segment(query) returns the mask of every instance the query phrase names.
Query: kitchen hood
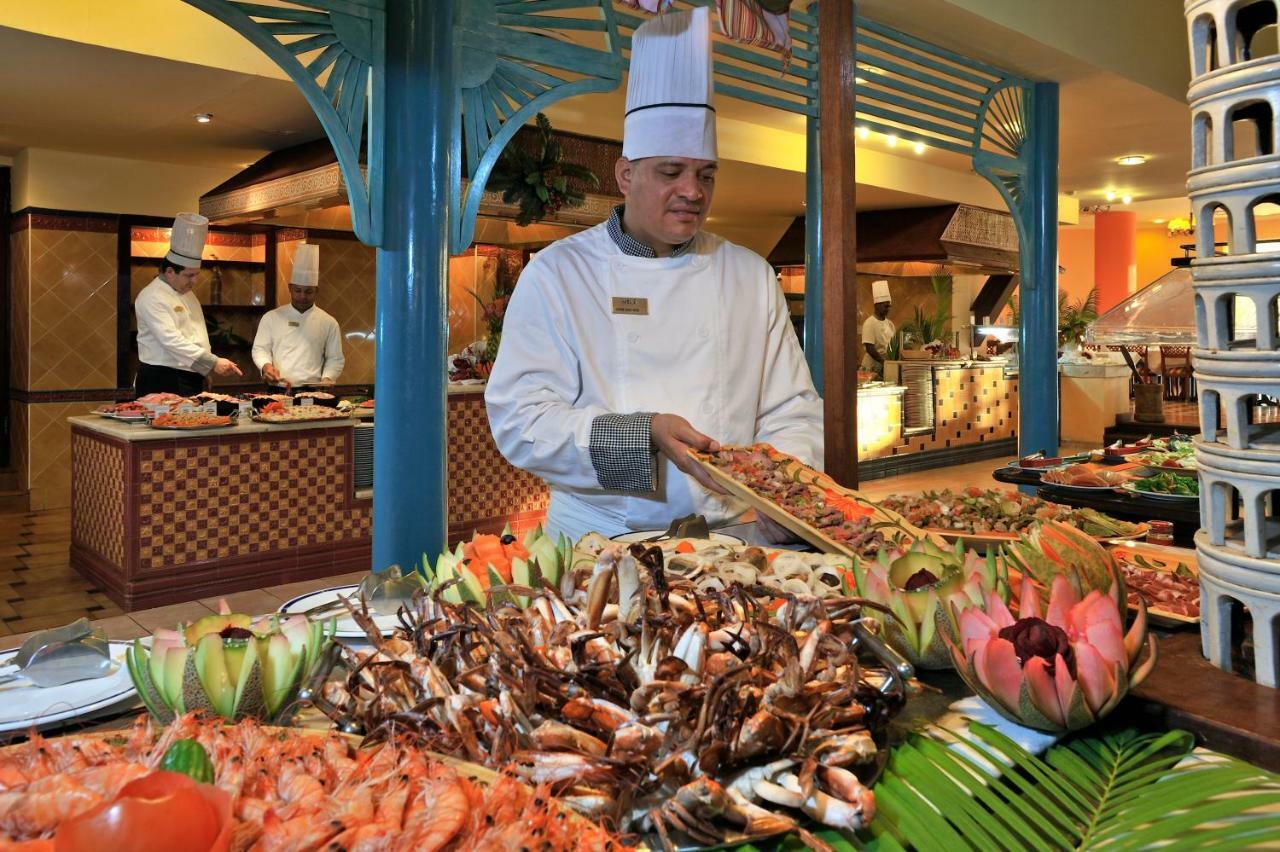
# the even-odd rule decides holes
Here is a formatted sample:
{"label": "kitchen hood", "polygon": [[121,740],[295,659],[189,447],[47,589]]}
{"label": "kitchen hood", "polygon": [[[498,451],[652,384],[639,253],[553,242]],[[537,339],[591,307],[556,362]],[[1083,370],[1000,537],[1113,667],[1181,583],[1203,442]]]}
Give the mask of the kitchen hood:
{"label": "kitchen hood", "polygon": [[[859,212],[856,217],[857,272],[882,276],[923,277],[939,274],[966,274],[1007,275],[1019,272],[1018,240],[1012,217],[1007,213],[961,204]],[[804,265],[804,217],[796,219],[770,254],[768,260],[775,267]]]}

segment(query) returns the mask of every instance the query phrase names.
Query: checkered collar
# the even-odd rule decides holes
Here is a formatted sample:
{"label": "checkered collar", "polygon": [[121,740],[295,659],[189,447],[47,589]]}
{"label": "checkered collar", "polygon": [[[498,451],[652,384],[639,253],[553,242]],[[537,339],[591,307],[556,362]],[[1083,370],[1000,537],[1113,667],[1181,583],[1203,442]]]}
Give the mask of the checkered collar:
{"label": "checkered collar", "polygon": [[[651,247],[636,240],[625,232],[622,226],[622,221],[625,205],[616,205],[607,221],[607,229],[610,236],[621,251],[628,256],[644,258],[657,258],[656,254]],[[691,239],[674,247],[671,253],[670,257],[678,257],[686,253],[692,246],[695,239]]]}

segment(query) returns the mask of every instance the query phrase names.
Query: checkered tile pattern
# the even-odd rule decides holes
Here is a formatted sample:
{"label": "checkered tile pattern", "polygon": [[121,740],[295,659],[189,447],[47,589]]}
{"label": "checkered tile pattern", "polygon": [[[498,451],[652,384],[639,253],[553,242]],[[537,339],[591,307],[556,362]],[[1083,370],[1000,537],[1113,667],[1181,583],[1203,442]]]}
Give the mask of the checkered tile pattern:
{"label": "checkered tile pattern", "polygon": [[72,436],[72,464],[76,474],[72,526],[77,544],[96,553],[114,565],[124,565],[124,451],[122,447],[95,440],[77,434]]}
{"label": "checkered tile pattern", "polygon": [[142,570],[175,567],[189,562],[219,559],[367,537],[372,525],[368,506],[347,508],[349,480],[346,465],[346,441],[350,438],[349,430],[331,430],[321,434],[286,438],[274,436],[270,442],[252,439],[189,446],[137,447],[139,470],[139,565]]}
{"label": "checkered tile pattern", "polygon": [[939,449],[977,444],[1016,437],[1018,405],[1018,380],[1014,378],[1005,379],[1001,367],[959,369],[940,369],[935,371],[935,426],[933,434],[915,436],[902,446],[894,449],[893,456]]}
{"label": "checkered tile pattern", "polygon": [[493,441],[482,395],[455,396],[449,401],[448,440],[449,523],[450,529],[468,526],[482,520],[509,516],[514,522],[516,515],[533,512],[545,512],[550,498],[545,483],[537,476],[512,466],[502,457]]}

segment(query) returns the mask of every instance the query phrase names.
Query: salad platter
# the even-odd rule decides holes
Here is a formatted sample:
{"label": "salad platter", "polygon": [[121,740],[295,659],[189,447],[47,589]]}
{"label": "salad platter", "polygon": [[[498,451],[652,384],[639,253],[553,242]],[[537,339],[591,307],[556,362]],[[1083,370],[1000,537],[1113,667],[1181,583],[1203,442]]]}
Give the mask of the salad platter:
{"label": "salad platter", "polygon": [[1194,474],[1186,475],[1169,472],[1162,472],[1155,475],[1125,483],[1122,487],[1125,491],[1137,496],[1176,502],[1198,500],[1199,496],[1199,480]]}

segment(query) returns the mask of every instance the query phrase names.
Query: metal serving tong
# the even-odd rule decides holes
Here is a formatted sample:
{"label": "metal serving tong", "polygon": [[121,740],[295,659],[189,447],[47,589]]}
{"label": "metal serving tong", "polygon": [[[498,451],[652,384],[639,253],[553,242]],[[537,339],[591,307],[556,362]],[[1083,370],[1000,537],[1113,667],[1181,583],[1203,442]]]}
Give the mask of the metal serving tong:
{"label": "metal serving tong", "polygon": [[54,687],[78,681],[103,677],[111,674],[112,666],[109,645],[103,633],[91,627],[87,618],[81,618],[68,625],[38,632],[24,641],[11,663],[0,667],[0,684],[23,678],[40,688]]}
{"label": "metal serving tong", "polygon": [[[424,577],[415,570],[405,574],[399,565],[392,565],[384,572],[371,572],[364,577],[352,596],[352,600],[363,600],[371,612],[377,615],[396,615],[401,607],[410,605],[415,593],[426,586]],[[341,599],[307,609],[303,614],[310,619],[326,616],[345,611],[345,605]]]}
{"label": "metal serving tong", "polygon": [[676,538],[710,539],[710,531],[705,516],[698,514],[691,514],[686,516],[673,520],[668,528],[664,533],[645,539],[644,543]]}

